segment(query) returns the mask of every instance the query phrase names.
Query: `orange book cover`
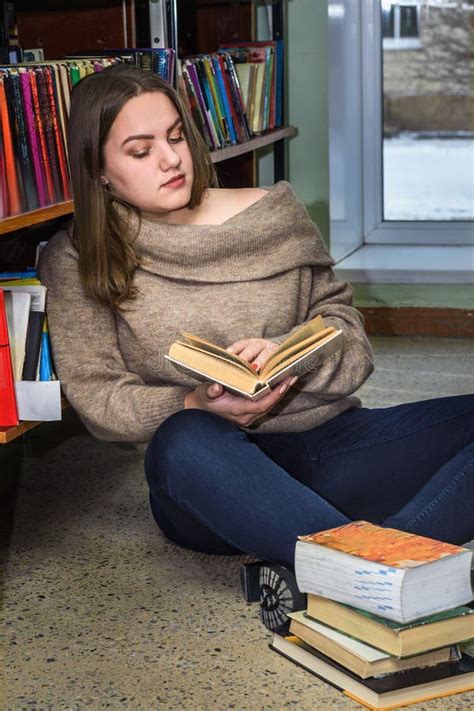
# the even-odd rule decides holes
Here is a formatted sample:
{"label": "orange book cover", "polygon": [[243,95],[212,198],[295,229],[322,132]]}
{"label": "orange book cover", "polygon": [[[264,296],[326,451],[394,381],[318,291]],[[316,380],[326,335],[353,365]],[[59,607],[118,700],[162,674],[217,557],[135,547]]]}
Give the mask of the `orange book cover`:
{"label": "orange book cover", "polygon": [[465,552],[464,548],[418,535],[389,528],[384,528],[365,521],[356,521],[339,527],[312,534],[297,537],[302,541],[322,545],[322,546],[394,568],[407,568],[414,567],[435,561],[445,557],[459,554]]}
{"label": "orange book cover", "polygon": [[0,77],[0,118],[3,141],[5,171],[7,183],[8,204],[7,211],[8,215],[14,215],[21,212],[21,199],[17,175],[15,165],[15,158],[12,139],[11,129],[9,121],[8,109],[5,88],[2,75]]}
{"label": "orange book cover", "polygon": [[35,121],[38,136],[40,145],[42,161],[45,174],[47,192],[49,205],[55,201],[55,196],[53,179],[47,150],[45,133],[42,121],[41,110],[39,100],[38,90],[35,71],[32,68],[29,73],[32,96]]}

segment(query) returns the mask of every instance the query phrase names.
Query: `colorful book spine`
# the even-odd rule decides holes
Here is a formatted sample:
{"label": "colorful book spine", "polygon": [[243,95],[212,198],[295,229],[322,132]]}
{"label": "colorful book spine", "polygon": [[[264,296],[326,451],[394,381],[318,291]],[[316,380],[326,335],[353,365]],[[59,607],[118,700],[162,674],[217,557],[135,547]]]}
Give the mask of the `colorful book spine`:
{"label": "colorful book spine", "polygon": [[41,340],[41,345],[39,369],[39,381],[49,381],[54,379],[54,375],[50,344],[48,327],[47,323],[47,319],[45,316]]}
{"label": "colorful book spine", "polygon": [[47,92],[48,96],[52,127],[54,141],[58,158],[59,171],[62,187],[63,200],[67,200],[71,199],[71,193],[69,187],[69,179],[63,142],[63,138],[60,131],[57,112],[57,104],[55,97],[53,86],[53,75],[50,67],[45,67],[45,72]]}
{"label": "colorful book spine", "polygon": [[12,363],[10,349],[8,328],[3,291],[0,288],[0,427],[14,426],[18,424],[18,415],[16,402]]}
{"label": "colorful book spine", "polygon": [[39,202],[39,206],[44,208],[48,203],[48,197],[45,178],[42,161],[41,148],[36,128],[29,74],[24,70],[20,70],[20,78],[29,142]]}
{"label": "colorful book spine", "polygon": [[7,75],[3,74],[0,78],[0,114],[3,143],[4,167],[6,182],[5,186],[7,189],[6,202],[4,199],[4,211],[6,216],[18,214],[21,210],[21,203],[20,186],[16,170],[15,162],[15,155],[9,115],[5,86]]}

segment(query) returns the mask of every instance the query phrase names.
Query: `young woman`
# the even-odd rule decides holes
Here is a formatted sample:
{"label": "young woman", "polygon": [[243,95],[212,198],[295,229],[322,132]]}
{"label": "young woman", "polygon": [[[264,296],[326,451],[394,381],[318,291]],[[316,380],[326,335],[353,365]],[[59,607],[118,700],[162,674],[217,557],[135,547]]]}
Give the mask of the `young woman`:
{"label": "young woman", "polygon": [[[221,554],[245,553],[291,566],[297,536],[361,519],[461,544],[474,536],[474,394],[371,410],[363,408],[353,394],[372,372],[372,356],[360,315],[351,305],[351,287],[334,279],[330,257],[304,207],[286,181],[268,189],[218,189],[209,153],[173,89],[154,75],[132,67],[116,66],[82,80],[73,91],[70,120],[70,158],[75,205],[73,230],[53,236],[43,255],[40,272],[48,291],[48,314],[55,365],[66,396],[92,434],[104,439],[147,443],[145,465],[153,514],[160,529],[173,541],[195,550]],[[256,403],[232,394],[217,384],[199,384],[163,359],[171,343],[185,330],[221,343],[260,368],[277,344],[303,323],[318,314],[344,332],[343,350],[297,380],[286,381]]]}

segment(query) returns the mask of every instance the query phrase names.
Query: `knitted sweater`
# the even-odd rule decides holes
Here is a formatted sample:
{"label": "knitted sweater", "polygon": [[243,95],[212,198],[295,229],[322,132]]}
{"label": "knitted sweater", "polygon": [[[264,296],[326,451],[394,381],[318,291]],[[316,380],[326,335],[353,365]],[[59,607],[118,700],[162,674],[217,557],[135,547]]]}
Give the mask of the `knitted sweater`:
{"label": "knitted sweater", "polygon": [[42,281],[47,287],[47,312],[55,367],[65,395],[91,433],[101,439],[147,443],[163,420],[183,407],[184,396],[199,383],[176,369],[163,357],[182,331],[189,331],[227,347],[238,339],[255,337],[280,342],[305,321],[321,313],[327,323],[342,329],[345,337],[344,348],[313,371],[302,376],[271,412],[248,428],[260,432],[301,431],[315,426],[360,403],[352,394],[364,382],[373,369],[370,346],[365,335],[361,316],[351,305],[351,288],[336,281],[331,268],[333,262],[304,206],[286,181],[275,184],[261,199],[219,225],[170,224],[143,219],[135,247],[144,264],[134,272],[140,296],[126,304],[125,312],[115,312],[85,296],[78,274],[78,255],[65,232],[54,234],[42,254],[39,270]]}

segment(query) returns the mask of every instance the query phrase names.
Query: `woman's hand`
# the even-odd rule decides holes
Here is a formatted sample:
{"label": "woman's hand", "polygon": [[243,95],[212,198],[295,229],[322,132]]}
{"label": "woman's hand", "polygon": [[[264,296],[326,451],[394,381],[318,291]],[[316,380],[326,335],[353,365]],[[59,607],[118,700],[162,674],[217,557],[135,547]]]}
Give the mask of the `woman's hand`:
{"label": "woman's hand", "polygon": [[223,386],[217,383],[210,384],[204,383],[199,385],[185,396],[184,405],[185,409],[193,408],[204,409],[215,413],[240,426],[247,427],[257,419],[269,412],[279,401],[292,384],[297,380],[297,376],[285,378],[270,392],[257,401],[253,401],[242,396],[235,395],[225,390]]}
{"label": "woman's hand", "polygon": [[260,338],[249,338],[240,340],[235,342],[228,347],[227,351],[234,353],[250,363],[254,369],[258,372],[274,352],[278,349],[279,345],[269,340]]}

